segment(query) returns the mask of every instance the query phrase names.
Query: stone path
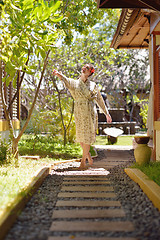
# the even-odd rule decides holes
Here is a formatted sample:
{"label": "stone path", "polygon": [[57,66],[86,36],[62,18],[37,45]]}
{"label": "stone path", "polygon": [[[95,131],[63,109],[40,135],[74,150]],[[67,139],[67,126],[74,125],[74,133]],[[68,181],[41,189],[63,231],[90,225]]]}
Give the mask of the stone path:
{"label": "stone path", "polygon": [[108,176],[109,172],[108,169],[122,164],[131,158],[128,151],[118,151],[118,157],[115,152],[110,150],[108,153],[107,159],[103,159],[94,163],[94,166],[84,171],[79,171],[76,169],[72,169],[72,171],[63,171],[64,176],[61,190],[58,194],[58,199],[52,215],[52,223],[50,229],[50,236],[47,240],[67,240],[71,239],[80,240],[139,240],[133,236],[134,226],[132,222],[128,221],[126,214],[120,203],[117,199],[114,189],[113,183],[109,181]]}

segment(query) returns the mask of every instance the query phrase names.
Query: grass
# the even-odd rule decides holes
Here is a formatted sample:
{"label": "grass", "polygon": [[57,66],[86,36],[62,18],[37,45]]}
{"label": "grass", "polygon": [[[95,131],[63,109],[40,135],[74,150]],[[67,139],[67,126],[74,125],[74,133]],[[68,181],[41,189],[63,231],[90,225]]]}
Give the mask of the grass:
{"label": "grass", "polygon": [[81,148],[79,144],[66,144],[66,146],[63,145],[63,141],[58,139],[55,139],[54,137],[47,135],[43,136],[39,135],[33,136],[35,135],[24,135],[20,141],[19,144],[19,154],[22,155],[38,155],[42,157],[46,157],[60,159],[65,159],[78,158],[80,157],[82,153]]}
{"label": "grass", "polygon": [[42,167],[44,165],[46,165],[45,160],[46,159],[42,159],[39,161],[33,160],[19,159],[19,163],[18,167],[15,167],[15,165],[12,161],[12,163],[0,166],[0,190],[1,188],[0,195],[0,215],[1,215],[5,208],[10,206],[12,202],[20,192],[23,192],[23,190],[29,183],[32,179],[36,171]]}
{"label": "grass", "polygon": [[[13,159],[7,164],[1,164],[0,167],[0,217],[3,212],[5,208],[11,207],[11,204],[19,193],[23,193],[26,186],[30,183],[34,176],[36,171],[40,169],[44,166],[51,164],[58,160],[66,160],[70,159],[79,158],[82,156],[82,150],[79,144],[68,144],[64,147],[61,141],[56,141],[52,138],[39,136],[36,139],[35,136],[29,135],[30,136],[24,135],[22,139],[19,144],[19,151],[20,155],[39,155],[41,158],[37,160],[26,159],[19,157],[18,166],[15,165],[15,161]],[[92,146],[90,152],[93,157],[95,153]]]}
{"label": "grass", "polygon": [[[117,143],[113,144],[115,145],[130,146],[132,145],[132,140],[134,136],[132,135],[121,135],[123,136],[119,136],[117,139]],[[99,136],[99,134],[96,138],[96,142],[95,145],[109,145],[108,142],[107,136]]]}
{"label": "grass", "polygon": [[[64,141],[58,140],[56,140],[51,137],[45,136],[40,136],[24,135],[20,142],[19,143],[19,153],[21,156],[24,155],[38,155],[42,157],[53,158],[59,160],[65,160],[69,159],[80,158],[82,155],[82,149],[79,143],[67,143],[64,147],[63,142]],[[95,153],[92,146],[91,147],[90,151],[92,155],[93,157]]]}
{"label": "grass", "polygon": [[133,168],[137,168],[139,169],[145,174],[149,177],[149,179],[153,180],[155,182],[160,186],[160,162],[150,162],[149,164],[140,166],[141,165],[139,165],[135,163],[132,167]]}

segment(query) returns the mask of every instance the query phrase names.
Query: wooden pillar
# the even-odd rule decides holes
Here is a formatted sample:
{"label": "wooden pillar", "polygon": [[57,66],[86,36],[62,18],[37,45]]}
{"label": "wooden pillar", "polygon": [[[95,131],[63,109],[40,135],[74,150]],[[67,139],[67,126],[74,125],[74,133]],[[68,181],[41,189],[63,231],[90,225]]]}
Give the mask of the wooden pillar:
{"label": "wooden pillar", "polygon": [[[154,76],[153,83],[154,89],[153,87],[154,91],[154,99],[153,104],[154,108],[153,113],[154,114],[153,118],[153,122],[155,122],[156,116],[156,106],[155,108],[156,104],[156,83],[155,79],[157,78],[157,74],[156,69],[157,68],[156,63],[156,35],[153,35],[153,67],[154,71],[153,76]],[[153,155],[153,159],[155,162],[156,158],[156,132],[154,128],[154,140]]]}
{"label": "wooden pillar", "polygon": [[[160,35],[160,32],[153,32],[153,62],[154,60],[153,64],[154,74],[154,79],[153,83],[154,89],[154,123],[155,125],[155,121],[160,120],[160,45],[156,45],[156,35]],[[156,159],[156,130],[154,130],[154,144],[153,157],[155,161]]]}

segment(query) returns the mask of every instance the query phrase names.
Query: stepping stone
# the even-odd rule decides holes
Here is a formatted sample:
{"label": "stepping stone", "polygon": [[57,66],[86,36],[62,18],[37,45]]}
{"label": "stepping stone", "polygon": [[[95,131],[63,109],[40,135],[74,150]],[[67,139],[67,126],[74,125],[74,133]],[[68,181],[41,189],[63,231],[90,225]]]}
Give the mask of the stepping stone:
{"label": "stepping stone", "polygon": [[[99,165],[99,166],[97,164],[97,168],[98,167],[103,167],[103,169],[109,169],[115,167],[115,165],[102,165],[104,166]],[[95,167],[96,167],[96,166],[95,165]]]}
{"label": "stepping stone", "polygon": [[117,165],[122,164],[122,162],[118,161],[113,161],[115,162],[110,161],[108,161],[104,163],[97,163],[99,162],[93,164],[95,165],[92,166],[97,166],[101,167],[105,166],[103,167],[110,165],[116,166]]}
{"label": "stepping stone", "polygon": [[39,160],[41,158],[38,156],[31,156],[25,155],[27,156],[21,156],[21,158],[30,159]]}
{"label": "stepping stone", "polygon": [[[125,159],[126,158],[119,159],[121,158],[115,159],[113,156],[113,159],[107,159],[107,162],[122,162],[125,163],[128,159],[129,161],[129,158]],[[110,156],[110,158],[111,158],[111,157]]]}
{"label": "stepping stone", "polygon": [[131,222],[127,221],[99,221],[95,222],[91,221],[54,221],[51,226],[50,231],[71,232],[130,232],[134,230],[133,224]]}
{"label": "stepping stone", "polygon": [[[69,175],[68,173],[68,176],[72,176],[76,175],[81,176],[89,176],[87,175],[94,176],[102,176],[106,177],[109,173],[110,175],[110,172],[104,168],[100,168],[96,167],[98,168],[88,168],[87,170],[81,171],[81,175],[78,173],[80,173],[79,169],[78,171],[71,171]],[[101,173],[103,172],[104,174]]]}
{"label": "stepping stone", "polygon": [[62,186],[61,191],[67,191],[71,192],[73,191],[78,192],[82,191],[80,192],[85,192],[83,191],[87,192],[91,191],[96,192],[101,192],[114,191],[113,187],[109,186],[110,187],[106,186],[108,187],[102,186],[71,186],[73,187],[69,186]]}
{"label": "stepping stone", "polygon": [[62,200],[58,200],[56,204],[56,207],[61,207],[66,206],[71,207],[69,206],[76,207],[120,207],[121,205],[122,204],[118,201],[109,201],[105,200],[107,201],[102,200],[104,201],[96,200],[98,201],[88,200],[72,200],[68,201]]}
{"label": "stepping stone", "polygon": [[58,198],[73,198],[71,197],[76,198],[116,198],[116,194],[114,192],[112,193],[108,192],[110,193],[102,192],[103,193],[99,192],[72,192],[74,193],[70,192],[61,192],[58,194]]}
{"label": "stepping stone", "polygon": [[69,181],[64,181],[62,185],[105,185],[108,184],[106,185],[112,184],[108,181],[71,181],[67,182]]}
{"label": "stepping stone", "polygon": [[97,176],[82,176],[82,175],[78,177],[77,176],[69,177],[71,176],[67,177],[67,176],[63,178],[64,181],[73,180],[71,181],[75,180],[73,181],[82,180],[80,181],[84,180],[83,181],[89,180],[87,181],[100,181],[98,180],[103,181],[105,180],[108,181],[108,177],[107,179],[105,175],[105,177]]}
{"label": "stepping stone", "polygon": [[85,218],[83,219],[88,218],[110,218],[123,217],[125,216],[125,212],[121,209],[105,209],[101,210],[97,209],[87,210],[82,209],[78,210],[77,209],[75,210],[54,210],[53,213],[52,218],[56,219],[57,218]]}
{"label": "stepping stone", "polygon": [[137,238],[127,237],[122,237],[118,238],[120,237],[115,238],[114,236],[114,238],[106,237],[97,237],[99,238],[93,237],[84,237],[86,236],[82,237],[77,237],[73,235],[69,236],[55,237],[52,237],[54,236],[48,238],[48,240],[138,240]]}

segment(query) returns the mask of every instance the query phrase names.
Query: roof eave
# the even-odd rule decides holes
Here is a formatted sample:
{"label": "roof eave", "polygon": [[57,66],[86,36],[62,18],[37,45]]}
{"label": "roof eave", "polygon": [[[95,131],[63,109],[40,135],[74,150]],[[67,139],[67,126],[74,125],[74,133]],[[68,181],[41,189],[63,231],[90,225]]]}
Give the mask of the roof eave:
{"label": "roof eave", "polygon": [[144,12],[140,9],[123,9],[120,17],[116,32],[115,33],[113,37],[113,39],[110,46],[111,48],[120,49],[125,49],[123,48],[130,49],[135,49],[139,48],[141,49],[146,48],[147,50],[148,46],[148,45],[143,42],[143,46],[142,43],[137,44],[125,45],[123,43],[123,38],[126,32],[129,32],[130,30],[139,19],[140,18],[144,15]]}

